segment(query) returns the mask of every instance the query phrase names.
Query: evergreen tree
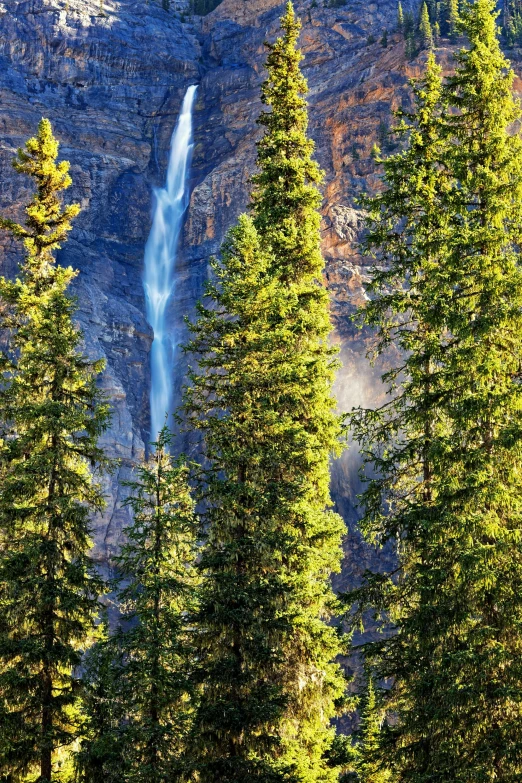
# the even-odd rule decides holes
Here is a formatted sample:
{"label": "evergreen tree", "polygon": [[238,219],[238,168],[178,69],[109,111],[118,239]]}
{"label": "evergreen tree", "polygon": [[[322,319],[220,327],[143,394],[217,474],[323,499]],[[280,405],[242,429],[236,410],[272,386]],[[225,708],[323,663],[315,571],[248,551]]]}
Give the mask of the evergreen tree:
{"label": "evergreen tree", "polygon": [[406,36],[405,54],[407,59],[410,60],[414,58],[417,54],[417,45],[414,31],[410,30]]}
{"label": "evergreen tree", "polygon": [[382,409],[354,414],[355,431],[376,474],[365,494],[365,535],[377,541],[398,540],[400,578],[372,576],[356,595],[362,613],[371,604],[393,621],[395,633],[366,647],[367,657],[378,676],[394,680],[387,700],[396,720],[387,732],[386,758],[401,781],[432,782],[515,781],[522,775],[522,700],[520,696],[522,631],[522,546],[520,384],[522,277],[518,256],[522,222],[522,141],[509,131],[521,112],[512,95],[513,74],[498,45],[493,0],[479,0],[463,12],[462,26],[470,45],[457,55],[457,68],[441,95],[440,80],[432,59],[412,117],[409,149],[385,161],[386,192],[371,202],[369,249],[377,253],[379,264],[365,320],[379,328],[379,353],[394,340],[404,351],[404,361],[385,376],[394,396]]}
{"label": "evergreen tree", "polygon": [[62,209],[59,194],[71,184],[68,162],[55,163],[59,149],[48,120],[41,120],[37,136],[27,142],[25,150],[20,149],[13,165],[18,172],[32,177],[38,190],[26,210],[27,218],[25,226],[3,218],[0,225],[24,243],[26,254],[15,282],[0,278],[0,295],[4,305],[3,326],[9,338],[9,349],[1,356],[0,419],[2,425],[0,515],[0,698],[6,718],[2,726],[0,771],[15,778],[21,774],[44,783],[54,780],[53,765],[59,751],[74,740],[78,682],[74,673],[93,627],[100,587],[89,562],[89,516],[104,505],[99,485],[93,481],[90,467],[105,461],[96,441],[108,424],[108,410],[95,383],[103,363],[89,361],[80,351],[82,334],[72,321],[77,304],[66,292],[75,272],[56,266],[53,253],[66,238],[79,208],[75,203]]}
{"label": "evergreen tree", "polygon": [[397,23],[397,28],[399,32],[403,33],[404,31],[404,23],[405,23],[402,5],[400,1],[398,4]]}
{"label": "evergreen tree", "polygon": [[128,484],[132,491],[128,503],[133,510],[134,522],[126,532],[128,539],[116,561],[120,574],[118,600],[122,610],[121,629],[112,643],[122,661],[117,670],[119,680],[116,691],[123,705],[126,719],[124,746],[126,783],[158,783],[175,779],[180,773],[182,757],[193,713],[194,702],[190,678],[193,661],[191,636],[187,619],[194,613],[197,578],[195,569],[196,549],[196,520],[188,480],[188,466],[182,459],[174,460],[168,453],[171,437],[166,425],[159,435],[150,460],[137,468],[137,480]]}
{"label": "evergreen tree", "polygon": [[358,739],[356,768],[359,783],[389,783],[391,779],[389,771],[383,765],[380,750],[381,745],[380,738],[383,715],[378,703],[374,682],[372,675],[368,673],[364,696],[362,702],[360,725],[357,733]]}
{"label": "evergreen tree", "polygon": [[[370,288],[373,296],[361,316],[366,323],[377,330],[378,340],[375,350],[377,355],[384,353],[390,345],[397,346],[406,356],[405,362],[393,367],[383,378],[393,396],[377,411],[359,410],[352,419],[356,436],[362,444],[366,463],[374,464],[378,471],[364,495],[365,513],[361,526],[369,540],[382,543],[395,537],[404,539],[411,528],[410,515],[417,502],[422,517],[425,502],[430,500],[432,475],[431,451],[436,429],[443,427],[437,419],[437,403],[441,390],[437,362],[443,330],[438,313],[444,306],[448,292],[440,287],[437,271],[442,268],[449,223],[447,199],[452,180],[443,164],[448,156],[445,119],[447,113],[440,70],[430,52],[424,78],[413,84],[415,108],[412,114],[399,112],[400,123],[394,132],[407,143],[405,150],[383,161],[386,189],[374,198],[362,199],[368,213],[367,251],[377,254],[378,262]],[[397,606],[401,598],[395,591],[394,581],[375,574],[354,597],[359,601],[361,617],[366,606],[376,607],[399,626]],[[365,651],[369,662],[385,678],[396,662],[394,645],[400,640],[398,635],[392,639],[368,645]],[[402,573],[407,574],[408,562],[405,542],[401,556]],[[383,518],[383,509],[392,504],[395,512]],[[415,582],[413,575],[409,574],[406,590]],[[386,748],[380,762],[385,762],[390,750]],[[387,696],[393,704],[393,688]]]}
{"label": "evergreen tree", "polygon": [[288,698],[285,692],[285,664],[282,643],[292,629],[287,595],[292,586],[285,569],[281,574],[283,558],[288,559],[292,543],[277,517],[278,484],[268,472],[271,457],[276,471],[280,462],[275,441],[266,456],[268,436],[277,429],[283,442],[283,427],[278,428],[272,412],[275,365],[265,367],[266,359],[281,350],[270,327],[272,300],[278,288],[267,274],[268,261],[251,220],[243,215],[223,245],[221,263],[213,262],[216,284],[209,286],[207,294],[216,307],[199,306],[199,318],[193,329],[193,343],[187,347],[199,355],[199,369],[191,375],[192,386],[186,391],[186,407],[205,434],[204,452],[210,467],[207,478],[207,539],[200,564],[203,575],[200,613],[197,621],[203,690],[193,743],[194,759],[202,781],[285,780],[289,775],[283,763],[282,726]]}
{"label": "evergreen tree", "polygon": [[[273,266],[270,270],[284,288],[285,300],[276,316],[285,324],[281,341],[287,343],[289,327],[294,333],[293,361],[287,367],[291,376],[298,366],[309,387],[305,398],[284,396],[288,431],[296,441],[284,462],[288,470],[293,465],[294,474],[288,484],[294,486],[294,514],[306,497],[309,505],[294,516],[294,528],[303,526],[310,550],[302,559],[300,570],[303,577],[315,585],[316,595],[301,622],[305,637],[318,617],[329,615],[332,596],[328,578],[320,563],[324,557],[337,569],[342,525],[340,519],[323,510],[330,504],[328,488],[328,458],[338,449],[339,419],[333,415],[331,394],[334,366],[327,342],[329,332],[328,295],[322,284],[324,262],[320,249],[320,194],[316,186],[322,181],[322,173],[313,159],[314,143],[306,135],[308,121],[305,95],[308,88],[299,66],[303,56],[297,46],[300,29],[292,4],[288,3],[281,24],[283,34],[268,50],[267,64],[268,78],[262,86],[262,100],[271,110],[262,113],[258,121],[266,130],[258,146],[258,174],[253,178],[254,188],[252,198],[253,220],[263,246],[269,249]],[[322,774],[320,756],[329,741],[328,722],[333,710],[333,695],[342,688],[337,666],[328,665],[334,639],[321,622],[315,644],[303,645],[300,665],[294,652],[294,701],[291,707],[302,736],[297,737],[296,753],[300,753],[309,769],[303,769],[301,776],[313,778]],[[312,685],[315,669],[328,675],[324,687]],[[318,530],[323,530],[324,540],[313,539],[311,520],[316,513]],[[300,460],[312,443],[315,455],[304,466]],[[309,674],[308,688],[303,690],[298,681],[307,670]],[[308,494],[313,484],[318,489],[314,499]],[[304,429],[297,435],[296,422]],[[322,431],[320,435],[316,428],[320,420]]]}
{"label": "evergreen tree", "polygon": [[417,54],[416,31],[416,25],[413,13],[411,11],[407,11],[404,16],[403,31],[405,42],[405,55],[408,60],[413,59]]}
{"label": "evergreen tree", "polygon": [[459,22],[459,0],[447,0],[447,23],[448,33],[451,38],[453,38],[457,35]]}
{"label": "evergreen tree", "polygon": [[416,26],[414,16],[412,11],[407,11],[404,16],[404,24],[403,29],[405,38],[411,35],[414,35]]}
{"label": "evergreen tree", "polygon": [[437,15],[437,2],[434,0],[426,0],[427,9],[428,11],[428,15],[430,22],[436,21]]}
{"label": "evergreen tree", "polygon": [[[201,308],[191,349],[200,353],[199,369],[187,391],[187,406],[194,416],[194,423],[205,432],[205,454],[210,463],[206,485],[208,538],[200,564],[205,575],[199,619],[201,664],[204,686],[194,745],[203,780],[314,780],[320,776],[332,777],[322,758],[332,738],[327,722],[334,713],[333,700],[342,697],[343,685],[337,665],[330,664],[340,646],[335,633],[321,618],[330,614],[335,605],[327,582],[330,571],[338,569],[340,520],[326,510],[328,485],[320,453],[326,444],[334,447],[337,422],[325,406],[322,412],[323,427],[313,432],[307,423],[318,408],[319,379],[329,372],[329,351],[319,348],[313,334],[315,327],[310,319],[311,336],[301,329],[303,344],[300,354],[294,355],[297,289],[281,286],[279,277],[269,273],[275,262],[260,246],[258,235],[250,218],[243,216],[223,247],[221,263],[213,265],[218,283],[207,291],[215,307]],[[302,410],[302,423],[296,423],[296,407]]]}
{"label": "evergreen tree", "polygon": [[422,7],[419,27],[419,31],[421,46],[422,48],[429,49],[433,48],[433,38],[428,9],[425,1]]}
{"label": "evergreen tree", "polygon": [[328,576],[339,568],[341,520],[329,510],[328,463],[330,454],[336,451],[340,427],[332,408],[331,388],[335,367],[327,339],[330,328],[326,293],[321,284],[322,260],[319,247],[319,169],[312,159],[313,144],[306,136],[305,82],[299,70],[301,55],[296,48],[299,26],[290,4],[282,20],[284,35],[269,47],[268,79],[263,88],[263,99],[273,110],[260,116],[266,132],[260,144],[253,202],[253,219],[243,216],[224,244],[221,261],[214,263],[215,282],[208,288],[209,306],[201,306],[189,348],[200,360],[186,393],[186,406],[194,426],[204,433],[204,454],[208,465],[205,494],[208,537],[201,561],[204,577],[198,626],[200,630],[200,659],[204,677],[202,700],[196,726],[194,749],[202,781],[332,780],[337,773],[325,758],[333,738],[329,724],[344,693],[344,679],[334,659],[341,648],[337,633],[325,622],[336,607]]}
{"label": "evergreen tree", "polygon": [[79,750],[75,755],[75,780],[79,783],[121,783],[126,780],[127,772],[125,748],[125,729],[128,722],[122,690],[120,686],[123,663],[118,634],[110,638],[107,618],[105,617],[96,642],[89,650],[83,662],[81,723],[79,732],[80,740]]}
{"label": "evergreen tree", "polygon": [[519,44],[522,37],[522,5],[520,0],[507,0],[503,5],[503,29],[509,46]]}
{"label": "evergreen tree", "polygon": [[[322,180],[322,173],[313,158],[314,144],[307,136],[308,117],[305,96],[308,86],[299,66],[303,56],[297,45],[301,25],[295,16],[292,5],[288,3],[285,15],[281,19],[283,34],[274,44],[266,44],[268,51],[267,63],[268,77],[262,87],[262,101],[272,110],[262,112],[257,122],[265,127],[265,133],[258,145],[258,172],[253,178],[254,187],[252,202],[254,223],[264,243],[271,248],[273,260],[280,268],[283,278],[291,281],[310,276],[320,279],[324,263],[320,252],[319,233],[321,196],[317,186]],[[326,307],[327,295],[323,289],[313,283],[316,296],[322,300],[327,321]]]}

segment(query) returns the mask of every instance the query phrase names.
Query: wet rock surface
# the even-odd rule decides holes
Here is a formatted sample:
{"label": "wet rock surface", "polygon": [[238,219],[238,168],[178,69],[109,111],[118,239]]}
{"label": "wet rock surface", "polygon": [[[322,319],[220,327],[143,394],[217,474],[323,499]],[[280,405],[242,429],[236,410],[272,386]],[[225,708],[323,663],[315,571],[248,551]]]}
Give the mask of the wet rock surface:
{"label": "wet rock surface", "polygon": [[[33,134],[41,116],[49,117],[60,140],[62,156],[70,161],[74,185],[69,194],[82,205],[82,212],[58,260],[81,270],[76,287],[88,352],[107,359],[102,384],[113,401],[114,418],[104,443],[120,461],[117,473],[106,479],[107,511],[95,524],[95,555],[104,570],[109,570],[111,555],[118,549],[129,512],[121,505],[126,491],[122,484],[149,440],[149,352],[153,335],[146,321],[142,277],[144,246],[150,229],[152,189],[164,183],[170,139],[186,88],[190,84],[199,83],[194,116],[194,144],[190,200],[179,251],[177,285],[170,316],[181,341],[185,332],[183,318],[190,315],[207,279],[209,255],[217,252],[226,230],[248,203],[249,180],[254,167],[264,57],[263,40],[275,38],[283,6],[278,0],[225,0],[206,18],[188,16],[180,0],[167,13],[159,0],[104,0],[102,14],[99,0],[11,0],[0,4],[0,211],[20,219],[31,185],[14,173],[9,164],[17,147]],[[354,199],[363,191],[378,188],[378,175],[370,153],[376,140],[385,145],[392,110],[409,101],[408,78],[419,71],[419,62],[406,63],[403,42],[395,32],[396,0],[351,0],[337,8],[324,7],[322,0],[298,0],[296,8],[303,21],[304,70],[310,85],[310,129],[325,176],[322,232],[327,282],[332,294],[332,316],[345,367],[337,383],[341,408],[370,403],[378,393],[378,377],[365,360],[366,341],[349,320],[356,306],[364,301],[369,262],[356,249],[364,218]],[[337,583],[341,588],[360,579],[365,568],[377,565],[381,554],[364,546],[356,529],[357,455],[353,447],[333,469],[334,501],[349,525],[345,568]],[[0,236],[2,271],[14,273],[20,250],[4,236]],[[173,373],[178,396],[186,361],[179,355]],[[379,43],[384,30],[388,30],[388,47]]]}

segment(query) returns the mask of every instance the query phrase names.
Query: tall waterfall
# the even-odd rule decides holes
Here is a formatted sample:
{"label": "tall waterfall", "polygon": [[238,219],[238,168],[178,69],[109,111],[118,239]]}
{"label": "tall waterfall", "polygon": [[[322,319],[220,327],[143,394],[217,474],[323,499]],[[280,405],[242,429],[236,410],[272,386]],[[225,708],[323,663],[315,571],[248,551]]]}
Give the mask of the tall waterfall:
{"label": "tall waterfall", "polygon": [[172,412],[172,380],[175,345],[174,334],[168,323],[168,308],[175,290],[175,265],[178,242],[184,214],[188,205],[187,179],[192,149],[192,112],[197,86],[193,85],[187,89],[178,120],[172,135],[166,185],[162,188],[155,189],[155,194],[152,226],[145,250],[144,267],[144,283],[147,319],[153,329],[154,335],[151,351],[151,385],[150,398],[151,420],[151,440],[155,439],[165,422],[165,417]]}

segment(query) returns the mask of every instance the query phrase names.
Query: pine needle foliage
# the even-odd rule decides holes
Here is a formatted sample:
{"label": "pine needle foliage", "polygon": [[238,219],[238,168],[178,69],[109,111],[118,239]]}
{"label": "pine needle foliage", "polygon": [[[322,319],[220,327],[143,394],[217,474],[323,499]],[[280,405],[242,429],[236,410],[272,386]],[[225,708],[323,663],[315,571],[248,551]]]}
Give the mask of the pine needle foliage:
{"label": "pine needle foliage", "polygon": [[358,741],[356,755],[357,760],[356,765],[358,783],[391,783],[392,779],[389,770],[384,767],[381,755],[381,730],[384,716],[379,696],[372,675],[368,673],[364,694],[362,699],[360,724],[357,733]]}
{"label": "pine needle foliage", "polygon": [[365,202],[370,210],[368,250],[378,256],[372,299],[363,318],[378,330],[377,354],[394,341],[404,351],[403,360],[386,375],[392,397],[380,410],[354,413],[354,430],[365,451],[366,464],[377,472],[365,491],[363,529],[370,540],[398,542],[399,573],[372,577],[355,595],[361,612],[372,604],[384,621],[391,621],[395,632],[365,646],[366,657],[378,675],[392,682],[387,703],[395,718],[385,736],[384,755],[401,782],[430,783],[499,781],[514,783],[522,775],[522,700],[520,696],[522,631],[522,546],[520,386],[522,279],[519,257],[522,222],[522,141],[512,128],[521,111],[512,94],[513,74],[498,45],[494,2],[479,0],[460,15],[470,45],[456,54],[456,72],[443,86],[432,56],[424,78],[416,89],[416,111],[403,123],[410,140],[406,150],[384,161],[386,192]]}
{"label": "pine needle foliage", "polygon": [[194,709],[194,697],[191,681],[193,658],[191,635],[188,623],[195,610],[197,575],[195,568],[197,528],[194,505],[189,486],[189,467],[183,458],[175,460],[169,454],[171,436],[166,425],[160,433],[149,461],[137,467],[137,480],[127,483],[132,492],[127,503],[133,510],[134,522],[126,531],[128,539],[115,563],[121,573],[118,601],[122,611],[121,628],[114,641],[121,660],[118,689],[125,711],[127,723],[124,742],[126,767],[125,783],[158,783],[179,778],[181,761]]}
{"label": "pine needle foliage", "polygon": [[[297,45],[301,26],[290,2],[280,22],[284,34],[272,44],[266,42],[268,52],[267,63],[268,77],[262,87],[262,101],[272,110],[263,112],[257,120],[266,130],[257,147],[258,151],[257,160],[258,172],[253,178],[252,206],[254,223],[264,243],[271,247],[273,261],[277,266],[283,280],[302,280],[308,276],[320,278],[324,264],[320,250],[319,235],[321,195],[317,186],[321,183],[323,174],[313,159],[314,143],[307,135],[308,115],[305,96],[309,88],[299,66],[303,56]],[[327,297],[323,288],[316,286],[319,296]]]}
{"label": "pine needle foliage", "polygon": [[110,637],[108,619],[106,614],[98,628],[96,642],[91,646],[83,660],[81,714],[78,749],[74,755],[74,783],[122,783],[126,780],[127,762],[125,751],[125,731],[127,724],[125,705],[120,686],[123,663],[123,658],[118,642],[118,636]]}
{"label": "pine needle foliage", "polygon": [[25,226],[3,218],[0,225],[25,244],[25,257],[15,282],[0,278],[0,295],[4,307],[2,327],[7,331],[9,349],[1,355],[0,417],[2,432],[0,455],[1,490],[0,495],[0,700],[5,716],[2,726],[0,770],[14,779],[55,781],[53,767],[58,749],[68,746],[74,740],[78,682],[74,673],[93,628],[101,587],[88,557],[90,516],[104,506],[99,484],[93,480],[92,467],[106,462],[97,440],[109,422],[108,408],[95,383],[104,363],[90,361],[81,352],[82,334],[73,321],[77,303],[67,292],[75,271],[55,265],[53,253],[66,238],[79,208],[77,204],[61,207],[60,193],[71,185],[68,162],[57,163],[58,145],[49,122],[42,119],[36,136],[19,151],[13,167],[20,173],[33,178],[37,193],[27,208]]}
{"label": "pine needle foliage", "polygon": [[328,510],[327,447],[334,448],[338,425],[329,408],[316,409],[317,394],[328,388],[322,379],[330,372],[327,352],[322,359],[303,317],[300,354],[295,355],[295,298],[268,272],[272,261],[262,249],[251,219],[243,215],[224,245],[221,262],[213,266],[217,282],[208,290],[213,309],[201,306],[191,350],[200,353],[199,369],[187,391],[187,405],[205,436],[205,455],[209,462],[206,490],[208,537],[200,565],[203,572],[202,601],[198,622],[204,687],[197,729],[197,750],[203,763],[200,772],[203,780],[313,780],[324,774],[322,755],[331,740],[328,721],[335,713],[333,701],[341,697],[344,687],[337,665],[331,663],[340,648],[337,634],[323,622],[336,607],[328,582],[329,573],[339,568],[340,519]]}
{"label": "pine needle foliage", "polygon": [[447,0],[447,10],[446,8],[447,15],[446,25],[447,25],[448,34],[451,38],[455,38],[459,30],[459,0]]}
{"label": "pine needle foliage", "polygon": [[401,33],[403,33],[404,29],[404,14],[401,2],[399,0],[397,12],[397,30]]}
{"label": "pine needle foliage", "polygon": [[433,48],[433,37],[427,4],[424,2],[422,7],[419,28],[419,34],[421,47],[425,49],[429,49]]}
{"label": "pine needle foliage", "polygon": [[336,364],[327,342],[330,329],[327,295],[321,283],[323,263],[319,246],[319,170],[312,159],[313,144],[306,136],[306,84],[299,70],[301,55],[296,47],[299,25],[290,4],[282,20],[283,36],[268,47],[268,79],[263,88],[263,99],[273,110],[260,118],[267,131],[259,145],[259,173],[255,176],[252,217],[242,216],[224,244],[220,260],[213,263],[214,279],[207,290],[208,301],[201,305],[188,348],[199,360],[191,376],[184,403],[192,424],[204,434],[206,526],[207,538],[202,557],[202,601],[198,621],[203,691],[193,744],[202,781],[310,781],[335,779],[337,772],[325,759],[334,736],[329,724],[344,698],[345,681],[334,659],[343,647],[337,633],[326,621],[337,608],[329,580],[330,573],[339,570],[343,527],[340,518],[329,510],[329,458],[339,450],[340,421],[334,412],[331,390]]}
{"label": "pine needle foliage", "polygon": [[80,752],[76,756],[77,780],[83,783],[96,783],[101,780],[123,783],[156,783],[181,779],[187,740],[196,703],[192,672],[194,656],[190,625],[196,606],[198,577],[195,565],[197,554],[195,510],[188,481],[190,469],[184,458],[174,459],[169,453],[172,437],[166,426],[160,432],[151,457],[136,468],[136,479],[125,484],[132,490],[126,503],[132,508],[134,521],[126,531],[127,540],[115,562],[119,574],[116,580],[116,600],[122,613],[115,634],[106,632],[88,654],[85,673],[86,691],[83,701],[84,727]]}

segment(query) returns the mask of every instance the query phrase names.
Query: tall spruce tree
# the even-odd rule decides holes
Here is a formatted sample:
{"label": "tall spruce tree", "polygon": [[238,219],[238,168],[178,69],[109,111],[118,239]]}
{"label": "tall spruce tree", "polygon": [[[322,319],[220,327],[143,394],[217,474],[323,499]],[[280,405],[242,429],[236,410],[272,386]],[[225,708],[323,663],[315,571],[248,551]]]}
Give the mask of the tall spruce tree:
{"label": "tall spruce tree", "polygon": [[216,283],[206,290],[213,307],[199,306],[199,318],[193,329],[193,343],[188,346],[198,357],[198,368],[186,393],[186,407],[205,435],[204,452],[209,464],[207,475],[207,536],[200,565],[203,575],[201,605],[197,621],[203,690],[193,744],[195,762],[203,781],[285,780],[290,775],[283,761],[282,726],[288,699],[284,689],[285,661],[281,642],[292,630],[287,608],[290,584],[281,560],[292,543],[279,522],[276,505],[278,484],[266,468],[279,469],[279,444],[274,440],[271,454],[266,445],[272,429],[284,434],[271,409],[274,367],[265,365],[274,351],[274,332],[270,330],[270,314],[277,287],[267,274],[268,261],[251,220],[243,215],[223,246],[220,263],[214,263]]}
{"label": "tall spruce tree", "polygon": [[[376,330],[375,355],[384,354],[390,346],[398,347],[406,358],[390,369],[383,378],[391,393],[391,399],[377,410],[359,410],[352,418],[354,433],[362,445],[365,462],[376,470],[364,496],[365,513],[361,525],[368,540],[382,544],[391,539],[401,540],[400,564],[408,590],[416,583],[416,575],[408,572],[409,556],[407,535],[411,537],[411,527],[421,523],[432,492],[432,451],[436,432],[442,429],[437,407],[442,385],[438,362],[445,327],[442,313],[452,285],[444,286],[443,262],[450,221],[447,201],[454,182],[444,165],[448,152],[445,119],[447,113],[440,70],[430,52],[423,79],[413,83],[414,109],[412,113],[399,112],[400,122],[394,130],[399,139],[406,143],[404,150],[384,160],[377,159],[384,167],[385,190],[375,197],[361,200],[368,212],[366,250],[379,258],[370,286],[371,298],[361,315],[363,322]],[[369,606],[393,620],[402,633],[397,609],[402,596],[397,594],[391,574],[388,578],[376,574],[354,596],[359,603],[359,618]],[[400,640],[399,632],[395,638],[368,645],[365,651],[369,667],[374,665],[381,676],[387,677],[397,660],[395,646]],[[418,506],[420,521],[409,517]],[[380,762],[387,762],[388,751],[386,745]],[[395,695],[393,689],[387,696],[390,703]],[[372,764],[376,763],[376,751],[374,747]]]}
{"label": "tall spruce tree", "polygon": [[356,755],[356,765],[358,783],[391,783],[390,771],[384,766],[381,751],[381,728],[384,717],[372,675],[368,672],[364,695],[361,705],[360,725],[357,732],[358,740]]}
{"label": "tall spruce tree", "polygon": [[447,26],[448,34],[452,39],[457,35],[459,28],[459,0],[447,0]]}
{"label": "tall spruce tree", "polygon": [[406,11],[404,18],[404,27],[403,25],[405,44],[405,55],[408,60],[413,59],[418,53],[417,34],[416,36],[418,26],[412,11]]}
{"label": "tall spruce tree", "polygon": [[[127,485],[132,489],[128,502],[134,513],[134,523],[125,531],[128,539],[116,561],[120,574],[117,597],[122,613],[119,631],[100,648],[92,682],[97,688],[92,694],[89,719],[91,735],[86,741],[79,761],[86,781],[97,780],[95,771],[111,773],[115,768],[114,750],[119,746],[122,757],[118,778],[126,783],[161,783],[181,777],[182,760],[195,706],[191,675],[193,659],[189,617],[194,615],[197,583],[195,564],[197,551],[195,511],[188,483],[189,468],[183,459],[175,460],[168,453],[171,437],[165,426],[159,435],[150,460],[137,467],[137,479]],[[104,686],[114,694],[110,703],[103,692]],[[108,731],[100,731],[100,713]]]}
{"label": "tall spruce tree", "polygon": [[2,324],[10,345],[1,357],[0,416],[2,435],[0,454],[0,697],[3,714],[0,771],[8,776],[47,783],[55,779],[53,767],[58,751],[74,741],[78,680],[75,674],[98,611],[97,599],[101,588],[88,559],[90,515],[104,506],[100,487],[93,479],[91,467],[105,462],[97,439],[108,424],[108,409],[95,383],[103,362],[92,362],[81,353],[82,334],[73,322],[76,301],[66,292],[76,272],[55,265],[53,253],[66,238],[79,207],[75,204],[62,208],[59,193],[71,185],[68,162],[56,163],[58,147],[48,120],[41,120],[36,138],[30,139],[14,161],[15,170],[34,179],[37,190],[27,209],[25,226],[3,218],[0,225],[25,244],[25,257],[15,282],[0,278],[0,295],[4,308]]}
{"label": "tall spruce tree", "polygon": [[419,33],[421,46],[426,49],[431,49],[433,46],[433,37],[427,4],[424,2],[422,7],[419,28]]}
{"label": "tall spruce tree", "polygon": [[263,99],[273,110],[260,118],[267,130],[259,146],[258,170],[253,197],[253,217],[242,216],[223,246],[221,261],[214,263],[215,282],[208,289],[209,306],[201,305],[189,348],[199,359],[186,394],[186,408],[195,427],[202,431],[207,464],[205,497],[208,536],[200,564],[204,575],[199,623],[203,691],[193,744],[202,781],[334,780],[336,772],[325,759],[334,734],[329,724],[344,696],[344,679],[334,659],[342,648],[336,631],[326,623],[336,606],[329,582],[330,573],[339,569],[342,522],[329,508],[328,465],[331,454],[337,452],[340,425],[330,393],[336,364],[327,342],[330,329],[326,293],[320,282],[323,264],[319,247],[319,170],[311,157],[314,145],[306,136],[306,84],[299,70],[298,23],[290,4],[282,20],[284,35],[269,47],[268,79],[263,88]]}
{"label": "tall spruce tree", "polygon": [[519,44],[522,36],[522,8],[520,0],[508,0],[503,5],[503,31],[507,38],[507,42],[509,46]]}
{"label": "tall spruce tree", "polygon": [[399,0],[397,14],[397,28],[399,32],[403,33],[404,31],[404,15],[402,5],[400,1],[401,0]]}
{"label": "tall spruce tree", "polygon": [[[371,603],[394,624],[395,634],[366,646],[366,655],[380,677],[393,678],[388,704],[396,719],[387,731],[386,758],[401,781],[429,782],[518,781],[522,773],[522,700],[520,696],[522,631],[522,545],[520,385],[522,278],[518,252],[522,228],[522,142],[511,130],[521,111],[512,96],[513,74],[500,50],[496,34],[494,2],[479,0],[461,15],[470,46],[458,53],[456,72],[442,92],[432,59],[417,99],[408,150],[385,161],[386,193],[367,203],[371,210],[368,246],[380,259],[365,320],[379,329],[379,353],[394,339],[405,352],[403,362],[386,376],[395,397],[378,411],[361,411],[353,416],[356,433],[376,474],[366,491],[363,526],[370,539],[398,541],[399,578],[374,575],[356,595],[361,611]],[[425,126],[426,155],[414,156],[419,133]]]}
{"label": "tall spruce tree", "polygon": [[307,281],[316,299],[321,301],[324,313],[322,321],[328,330],[327,293],[317,282],[321,277],[324,264],[320,251],[319,234],[321,197],[318,187],[323,175],[313,158],[314,142],[307,136],[308,116],[305,96],[309,87],[299,67],[303,56],[297,45],[301,25],[290,2],[281,21],[283,35],[272,44],[266,44],[268,51],[267,63],[268,77],[262,87],[262,101],[271,109],[261,113],[258,123],[265,127],[265,132],[258,144],[257,166],[259,171],[253,178],[252,204],[254,224],[263,243],[271,249],[273,262],[277,267],[283,281]]}
{"label": "tall spruce tree", "polygon": [[[333,700],[342,696],[343,685],[337,666],[330,663],[340,647],[335,633],[322,621],[335,607],[327,582],[330,571],[338,569],[341,523],[335,515],[325,510],[328,483],[322,483],[317,464],[321,441],[337,431],[336,421],[323,410],[324,429],[308,435],[305,414],[300,424],[295,422],[294,405],[312,414],[308,392],[322,368],[319,360],[310,373],[311,354],[294,355],[294,304],[277,278],[267,271],[274,262],[262,248],[250,217],[243,216],[223,247],[221,263],[214,267],[218,283],[207,291],[215,307],[201,308],[191,349],[200,353],[199,367],[187,392],[187,406],[205,435],[205,455],[209,462],[206,490],[208,537],[200,563],[204,576],[198,625],[200,656],[204,686],[196,729],[194,747],[202,780],[313,780],[327,773],[322,757],[331,740],[328,719],[334,715]],[[315,470],[317,485],[304,484],[308,465]]]}

